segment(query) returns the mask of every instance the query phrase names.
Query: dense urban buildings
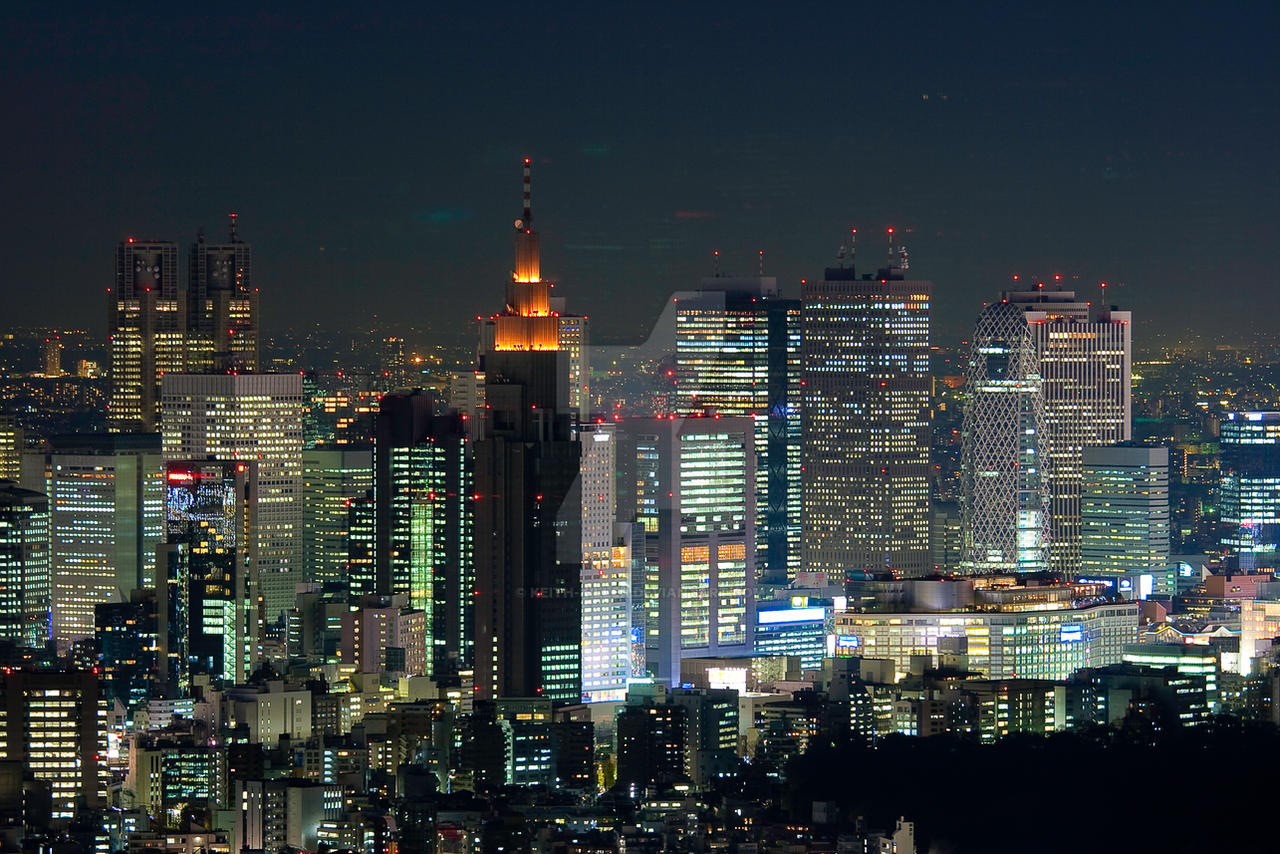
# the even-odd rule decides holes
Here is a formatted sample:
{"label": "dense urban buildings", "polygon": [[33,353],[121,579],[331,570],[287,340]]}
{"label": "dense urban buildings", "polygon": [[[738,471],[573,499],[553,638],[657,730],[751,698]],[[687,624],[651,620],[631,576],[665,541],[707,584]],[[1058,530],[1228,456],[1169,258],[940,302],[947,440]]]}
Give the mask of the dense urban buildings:
{"label": "dense urban buildings", "polygon": [[[874,273],[856,273],[850,257],[789,299],[770,276],[717,275],[672,296],[644,345],[612,347],[592,360],[587,316],[572,313],[544,274],[524,161],[524,210],[514,226],[515,258],[501,311],[458,326],[448,347],[390,322],[326,335],[261,330],[252,249],[232,227],[225,243],[197,238],[173,298],[146,289],[177,276],[173,244],[122,245],[136,293],[112,301],[111,389],[129,403],[86,421],[94,373],[75,331],[40,327],[0,341],[0,364],[27,364],[0,401],[0,849],[131,854],[144,851],[569,852],[917,850],[915,814],[967,804],[946,822],[933,815],[919,837],[940,840],[976,809],[967,789],[915,802],[884,781],[936,778],[940,769],[1008,762],[1001,780],[1058,750],[1090,773],[1141,757],[1195,771],[1178,751],[1236,756],[1280,741],[1280,584],[1274,575],[1276,402],[1245,357],[1144,392],[1132,408],[1130,385],[1174,368],[1175,358],[1134,361],[1128,313],[1095,310],[1069,290],[1018,290],[985,307],[964,345],[933,344],[933,285],[914,279],[890,229],[890,259]],[[1023,811],[989,822],[987,843],[1014,838]],[[1205,554],[1174,554],[1174,543],[1205,543]]]}
{"label": "dense urban buildings", "polygon": [[302,488],[303,412],[302,377],[297,374],[168,374],[164,379],[162,406],[163,456],[166,461],[212,460],[257,462],[260,485],[256,526],[255,563],[267,619],[272,622],[293,606],[296,586],[302,579]]}
{"label": "dense urban buildings", "polygon": [[888,266],[859,276],[853,264],[825,270],[824,280],[802,283],[803,323],[802,475],[803,567],[839,578],[850,572],[889,571],[917,577],[930,569],[929,533],[931,520],[929,493],[930,456],[930,282],[907,280],[906,254],[896,255],[891,249]]}

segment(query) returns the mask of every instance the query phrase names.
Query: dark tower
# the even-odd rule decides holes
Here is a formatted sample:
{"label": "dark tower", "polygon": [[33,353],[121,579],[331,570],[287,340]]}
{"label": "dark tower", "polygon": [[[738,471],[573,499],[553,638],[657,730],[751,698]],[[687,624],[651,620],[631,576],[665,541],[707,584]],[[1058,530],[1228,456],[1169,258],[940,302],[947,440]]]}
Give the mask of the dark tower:
{"label": "dark tower", "polygon": [[515,222],[516,263],[503,312],[493,317],[494,347],[485,355],[487,422],[484,438],[476,443],[476,511],[475,681],[477,698],[541,697],[562,703],[578,703],[581,695],[580,655],[581,523],[578,444],[568,400],[568,362],[558,343],[558,323],[549,306],[549,283],[541,279],[537,232],[532,230],[529,197],[529,159],[524,161],[525,215]]}
{"label": "dark tower", "polygon": [[229,235],[226,243],[207,243],[201,230],[190,250],[187,288],[188,371],[193,373],[254,372],[259,369],[259,335],[258,290],[252,285],[252,245],[240,240],[237,229],[237,213],[229,215]]}

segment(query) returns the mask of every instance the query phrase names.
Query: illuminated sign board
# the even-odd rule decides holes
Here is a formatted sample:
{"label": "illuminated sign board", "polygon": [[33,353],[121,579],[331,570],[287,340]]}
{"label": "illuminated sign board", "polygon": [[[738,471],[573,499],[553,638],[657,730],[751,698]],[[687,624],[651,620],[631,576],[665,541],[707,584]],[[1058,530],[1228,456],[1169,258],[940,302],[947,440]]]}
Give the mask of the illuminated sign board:
{"label": "illuminated sign board", "polygon": [[1083,627],[1079,624],[1065,624],[1060,626],[1059,637],[1059,642],[1063,643],[1083,641]]}

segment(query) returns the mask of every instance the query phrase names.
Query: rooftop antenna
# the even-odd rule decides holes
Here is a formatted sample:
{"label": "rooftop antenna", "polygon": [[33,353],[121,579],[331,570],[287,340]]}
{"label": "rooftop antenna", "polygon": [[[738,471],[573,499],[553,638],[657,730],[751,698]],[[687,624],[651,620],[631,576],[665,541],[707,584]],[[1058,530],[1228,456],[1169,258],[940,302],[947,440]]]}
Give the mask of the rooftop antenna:
{"label": "rooftop antenna", "polygon": [[907,248],[905,245],[901,245],[898,250],[899,260],[899,266],[901,270],[905,272],[909,269],[909,257]]}
{"label": "rooftop antenna", "polygon": [[237,230],[237,224],[238,214],[234,212],[228,213],[229,222],[230,242],[234,243],[239,242]]}
{"label": "rooftop antenna", "polygon": [[532,213],[531,212],[531,158],[525,157],[523,161],[523,214],[522,218],[525,229],[531,228]]}
{"label": "rooftop antenna", "polygon": [[758,275],[763,278],[764,274],[763,263],[764,265],[764,250],[760,248],[759,252],[759,256]]}
{"label": "rooftop antenna", "polygon": [[198,228],[196,237],[197,243],[205,243],[205,234],[203,226]]}
{"label": "rooftop antenna", "polygon": [[849,255],[850,261],[850,265],[853,266],[856,258],[856,244],[857,228],[851,228],[851,235]]}
{"label": "rooftop antenna", "polygon": [[894,238],[894,228],[890,226],[887,230],[888,260],[888,264],[890,267],[894,266],[895,257]]}
{"label": "rooftop antenna", "polygon": [[713,251],[713,261],[714,277],[718,278],[721,276],[719,260],[719,249]]}
{"label": "rooftop antenna", "polygon": [[847,251],[846,247],[842,244],[839,248],[836,256],[838,263],[839,261],[842,268],[844,265],[844,259]]}

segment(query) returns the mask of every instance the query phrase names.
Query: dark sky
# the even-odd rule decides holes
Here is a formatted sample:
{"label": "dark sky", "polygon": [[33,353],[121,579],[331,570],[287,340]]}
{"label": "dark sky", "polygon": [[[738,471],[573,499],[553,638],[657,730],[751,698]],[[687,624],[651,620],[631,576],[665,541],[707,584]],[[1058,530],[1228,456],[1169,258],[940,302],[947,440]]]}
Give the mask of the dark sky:
{"label": "dark sky", "polygon": [[266,328],[318,321],[336,327],[379,316],[444,326],[498,308],[511,258],[510,228],[520,205],[520,156],[534,156],[534,216],[544,238],[544,270],[604,336],[640,331],[671,289],[686,289],[711,271],[711,251],[719,248],[725,272],[752,273],[764,247],[767,270],[793,291],[800,277],[817,277],[856,225],[867,266],[883,258],[883,227],[907,228],[914,273],[935,281],[938,339],[957,337],[1013,274],[1076,277],[1088,293],[1104,278],[1146,328],[1266,329],[1280,307],[1275,239],[1280,221],[1278,14],[1271,4],[1135,5],[885,3],[671,5],[583,3],[571,7],[368,3],[271,13],[251,4],[133,6],[71,13],[69,4],[10,4],[0,9],[0,240],[6,326],[19,322],[102,326],[114,244],[128,234],[189,242],[199,226],[220,237],[226,211],[239,211],[242,234],[254,243]]}

